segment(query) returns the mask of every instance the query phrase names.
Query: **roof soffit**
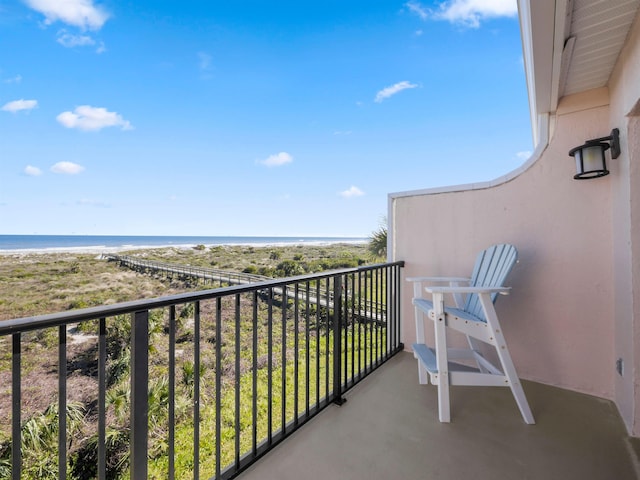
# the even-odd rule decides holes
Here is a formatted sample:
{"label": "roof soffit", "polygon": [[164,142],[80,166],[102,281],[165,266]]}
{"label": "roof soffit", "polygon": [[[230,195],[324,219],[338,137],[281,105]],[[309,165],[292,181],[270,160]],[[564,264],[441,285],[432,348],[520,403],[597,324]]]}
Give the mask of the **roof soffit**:
{"label": "roof soffit", "polygon": [[538,142],[539,119],[556,111],[560,99],[565,96],[607,86],[610,77],[640,7],[640,0],[518,0],[526,77],[529,95],[534,142]]}

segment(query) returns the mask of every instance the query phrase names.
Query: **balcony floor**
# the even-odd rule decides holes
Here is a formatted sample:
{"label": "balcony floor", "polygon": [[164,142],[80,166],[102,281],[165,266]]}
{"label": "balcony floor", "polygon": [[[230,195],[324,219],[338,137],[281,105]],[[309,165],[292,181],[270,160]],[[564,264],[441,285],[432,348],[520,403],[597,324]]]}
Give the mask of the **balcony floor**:
{"label": "balcony floor", "polygon": [[342,480],[437,479],[502,479],[623,480],[639,478],[637,440],[629,438],[613,402],[532,382],[524,382],[524,387],[537,423],[531,426],[524,424],[509,389],[490,387],[453,387],[451,391],[452,424],[438,422],[436,386],[418,385],[416,363],[411,354],[402,352],[346,394],[347,403],[340,407],[332,405],[291,436],[240,476],[241,480],[334,478]]}

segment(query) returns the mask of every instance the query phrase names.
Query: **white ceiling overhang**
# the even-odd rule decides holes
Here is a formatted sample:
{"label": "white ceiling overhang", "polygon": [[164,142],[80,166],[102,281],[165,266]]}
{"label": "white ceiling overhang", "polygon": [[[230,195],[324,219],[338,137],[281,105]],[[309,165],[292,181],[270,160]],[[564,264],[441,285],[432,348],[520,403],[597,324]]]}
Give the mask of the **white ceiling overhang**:
{"label": "white ceiling overhang", "polygon": [[640,0],[518,0],[526,77],[530,104],[531,117],[535,145],[540,141],[540,120],[555,112],[561,96],[606,86],[621,50],[640,6]]}

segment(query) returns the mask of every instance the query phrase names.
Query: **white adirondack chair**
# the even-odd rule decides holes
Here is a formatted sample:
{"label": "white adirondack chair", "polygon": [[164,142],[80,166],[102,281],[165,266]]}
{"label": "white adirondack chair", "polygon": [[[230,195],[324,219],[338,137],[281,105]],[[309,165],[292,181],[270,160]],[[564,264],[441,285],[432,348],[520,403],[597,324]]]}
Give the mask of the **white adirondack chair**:
{"label": "white adirondack chair", "polygon": [[[413,304],[415,308],[416,334],[417,341],[413,346],[414,357],[418,360],[419,380],[421,384],[427,384],[429,379],[438,389],[439,421],[450,422],[449,385],[501,386],[510,387],[525,422],[531,425],[535,422],[508,350],[494,307],[494,303],[498,294],[507,294],[510,288],[504,286],[504,281],[517,260],[517,250],[513,245],[502,244],[489,247],[478,255],[471,278],[445,277],[416,277],[408,278],[414,285]],[[469,348],[451,348],[447,346],[447,329],[459,331],[466,335]],[[424,324],[425,316],[434,322],[435,342],[434,348],[426,346]],[[483,356],[479,348],[484,344],[492,345],[496,350],[500,365],[496,366]],[[452,294],[456,307],[445,305],[445,294]],[[452,362],[460,359],[468,360],[464,364]],[[424,290],[431,295],[431,299],[424,298]],[[423,291],[423,283],[429,284]]]}

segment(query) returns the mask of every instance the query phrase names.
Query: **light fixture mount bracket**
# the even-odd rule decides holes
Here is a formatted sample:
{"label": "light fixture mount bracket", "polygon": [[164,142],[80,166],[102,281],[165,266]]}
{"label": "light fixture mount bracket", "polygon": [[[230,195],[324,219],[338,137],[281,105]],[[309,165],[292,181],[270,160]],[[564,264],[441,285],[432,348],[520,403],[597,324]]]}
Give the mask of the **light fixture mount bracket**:
{"label": "light fixture mount bracket", "polygon": [[604,142],[608,142],[611,150],[610,154],[612,159],[617,159],[621,152],[620,148],[619,133],[619,128],[613,128],[610,135],[611,136],[603,137],[586,141],[585,146],[596,144]]}

